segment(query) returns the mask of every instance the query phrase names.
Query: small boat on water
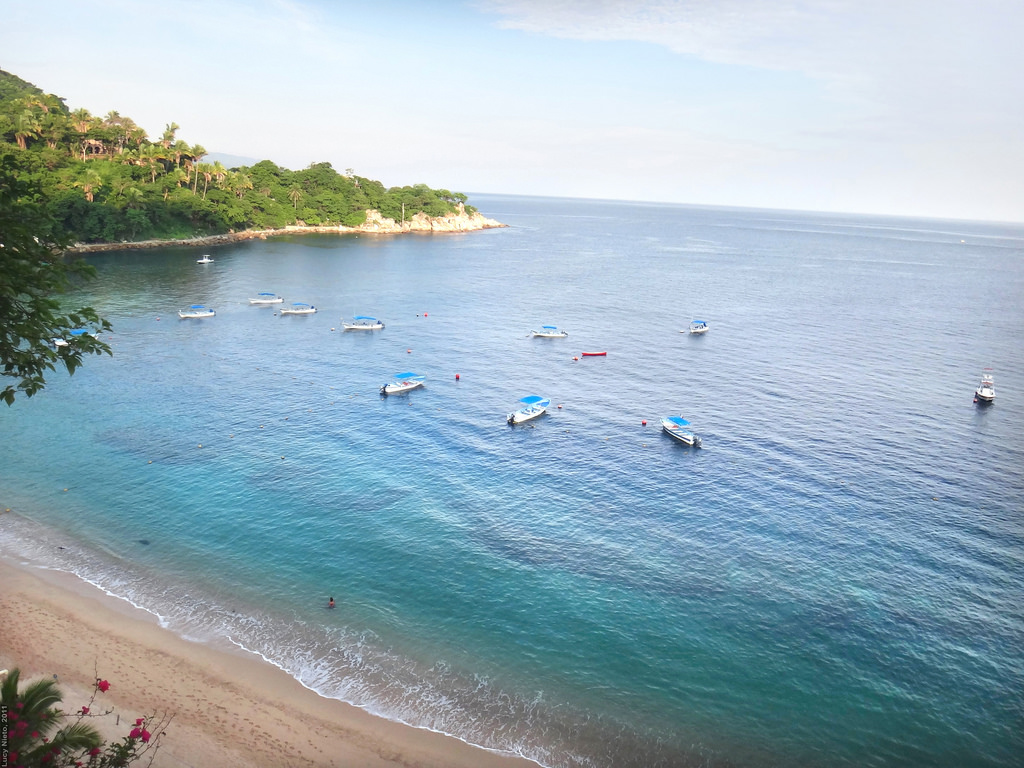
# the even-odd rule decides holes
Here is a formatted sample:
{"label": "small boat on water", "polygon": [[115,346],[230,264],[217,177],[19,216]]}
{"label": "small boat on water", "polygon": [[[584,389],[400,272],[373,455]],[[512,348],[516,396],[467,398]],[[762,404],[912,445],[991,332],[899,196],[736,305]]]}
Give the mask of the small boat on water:
{"label": "small boat on water", "polygon": [[362,330],[380,330],[385,328],[383,321],[371,316],[357,316],[350,322],[342,320],[343,329],[346,331],[351,330],[357,331]]}
{"label": "small boat on water", "polygon": [[600,351],[598,352],[583,352],[580,354],[584,357],[600,357],[607,356],[607,351]]}
{"label": "small boat on water", "polygon": [[[91,333],[86,329],[73,329],[67,334],[72,337],[72,339],[80,337],[84,335],[96,335]],[[65,347],[70,346],[70,342],[64,338],[55,338],[51,340],[54,347]]]}
{"label": "small boat on water", "polygon": [[384,396],[404,393],[423,386],[425,381],[426,376],[412,372],[395,373],[394,380],[380,387],[380,394]]}
{"label": "small boat on water", "polygon": [[524,406],[515,411],[507,414],[507,424],[512,425],[519,424],[536,418],[544,414],[548,405],[550,404],[550,399],[535,395],[531,395],[520,399]]}
{"label": "small boat on water", "polygon": [[307,303],[297,302],[293,302],[290,308],[283,308],[279,311],[281,315],[301,315],[314,314],[316,310],[315,306]]}
{"label": "small boat on water", "polygon": [[197,260],[197,263],[204,264],[215,262],[208,254]]}
{"label": "small boat on water", "polygon": [[688,327],[688,333],[697,335],[706,333],[708,330],[708,325],[706,321],[700,320],[693,320]]}
{"label": "small boat on water", "polygon": [[202,318],[215,316],[216,312],[202,305],[195,304],[190,306],[188,309],[178,311],[179,317],[183,319],[198,318]]}
{"label": "small boat on water", "polygon": [[662,419],[662,426],[664,431],[676,440],[690,446],[697,447],[702,447],[702,439],[698,436],[688,429],[690,422],[680,416],[670,416]]}
{"label": "small boat on water", "polygon": [[995,393],[993,376],[990,368],[983,371],[981,382],[975,392],[975,402],[990,403],[994,401]]}
{"label": "small boat on water", "polygon": [[278,295],[271,292],[259,292],[256,298],[250,298],[248,302],[252,305],[270,305],[283,303],[284,299]]}
{"label": "small boat on water", "polygon": [[564,338],[568,336],[568,332],[560,329],[556,326],[552,325],[543,325],[540,331],[535,330],[531,330],[530,335],[535,338]]}

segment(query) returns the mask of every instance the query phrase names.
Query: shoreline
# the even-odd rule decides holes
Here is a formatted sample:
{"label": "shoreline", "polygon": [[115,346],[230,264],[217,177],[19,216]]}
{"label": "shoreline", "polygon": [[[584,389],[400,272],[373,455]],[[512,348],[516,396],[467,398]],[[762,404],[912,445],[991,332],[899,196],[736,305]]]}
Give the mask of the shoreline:
{"label": "shoreline", "polygon": [[[88,701],[95,676],[109,680],[111,689],[97,697],[94,710],[114,708],[120,719],[129,722],[144,715],[174,715],[153,765],[159,768],[214,765],[226,767],[260,765],[390,768],[415,765],[424,768],[538,768],[534,761],[473,746],[452,736],[392,721],[336,699],[328,699],[307,688],[284,671],[254,655],[189,641],[160,626],[154,615],[106,593],[71,573],[41,568],[25,561],[0,560],[0,613],[5,619],[4,633],[0,634],[0,668],[21,668],[23,682],[56,675],[64,697],[63,709],[74,712]],[[126,735],[107,718],[91,720],[110,741]]]}
{"label": "shoreline", "polygon": [[65,253],[78,254],[122,250],[131,250],[178,246],[191,247],[224,245],[242,241],[290,235],[319,234],[355,235],[362,234],[385,235],[408,234],[456,234],[495,228],[508,228],[506,224],[485,217],[478,212],[469,215],[463,211],[438,217],[431,217],[421,212],[403,222],[383,217],[378,211],[370,210],[364,223],[356,227],[349,227],[342,225],[322,225],[318,226],[292,225],[277,229],[232,231],[227,233],[195,237],[187,239],[151,240],[114,243],[77,243],[66,249]]}

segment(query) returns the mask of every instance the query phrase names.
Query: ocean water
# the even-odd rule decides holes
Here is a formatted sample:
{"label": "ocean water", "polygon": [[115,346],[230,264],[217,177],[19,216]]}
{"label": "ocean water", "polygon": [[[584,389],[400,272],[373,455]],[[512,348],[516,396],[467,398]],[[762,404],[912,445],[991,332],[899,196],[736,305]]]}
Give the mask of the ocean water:
{"label": "ocean water", "polygon": [[[279,238],[208,249],[214,264],[194,263],[206,250],[179,248],[94,255],[100,278],[78,293],[114,323],[113,358],[91,359],[75,376],[52,375],[45,392],[0,411],[2,433],[0,547],[5,557],[73,572],[155,614],[172,630],[198,642],[241,647],[284,669],[311,689],[397,720],[528,757],[549,768],[661,766],[1016,766],[1024,750],[1024,226],[480,195],[472,202],[509,228],[454,236]],[[247,303],[260,290],[316,305],[318,314],[299,318]],[[504,416],[530,393],[552,399],[547,416],[513,429]],[[660,433],[660,417],[682,413],[705,442],[700,451]],[[382,399],[378,387],[406,369],[427,375],[425,388]],[[998,398],[987,408],[971,401],[984,367],[993,367]],[[340,318],[378,315],[387,327],[376,333],[341,332]],[[216,318],[180,321],[175,311],[195,302],[217,309]],[[547,322],[568,329],[568,339],[532,339],[527,332]],[[680,333],[696,317],[711,325],[704,337]]]}

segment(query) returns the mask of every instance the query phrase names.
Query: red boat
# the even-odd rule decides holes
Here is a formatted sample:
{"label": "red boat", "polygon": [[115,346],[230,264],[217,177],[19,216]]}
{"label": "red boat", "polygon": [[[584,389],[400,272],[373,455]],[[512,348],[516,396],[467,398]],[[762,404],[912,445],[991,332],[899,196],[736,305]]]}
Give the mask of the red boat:
{"label": "red boat", "polygon": [[585,357],[590,356],[607,356],[606,350],[601,352],[584,352],[580,353]]}

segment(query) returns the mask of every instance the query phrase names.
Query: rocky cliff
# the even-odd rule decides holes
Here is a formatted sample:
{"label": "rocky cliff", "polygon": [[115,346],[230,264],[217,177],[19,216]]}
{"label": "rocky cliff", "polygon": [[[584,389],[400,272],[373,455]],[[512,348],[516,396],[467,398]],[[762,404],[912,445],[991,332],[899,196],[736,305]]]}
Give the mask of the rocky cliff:
{"label": "rocky cliff", "polygon": [[330,234],[353,234],[460,233],[508,226],[476,212],[469,215],[461,204],[458,212],[438,217],[431,217],[421,212],[402,222],[382,216],[377,210],[367,210],[366,222],[356,227],[295,225],[273,230],[251,230],[180,240],[153,240],[130,242],[94,244],[77,244],[68,251],[79,253],[160,247],[170,245],[215,245],[251,239],[264,239],[278,235],[315,233]]}

